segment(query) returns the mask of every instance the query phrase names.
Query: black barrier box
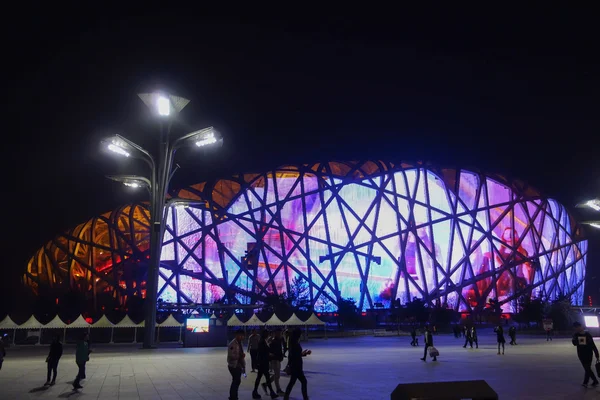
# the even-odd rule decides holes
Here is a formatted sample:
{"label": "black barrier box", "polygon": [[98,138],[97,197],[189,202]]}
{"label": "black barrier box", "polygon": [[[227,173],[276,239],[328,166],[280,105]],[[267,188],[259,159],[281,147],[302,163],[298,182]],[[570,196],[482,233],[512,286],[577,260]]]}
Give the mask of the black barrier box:
{"label": "black barrier box", "polygon": [[399,384],[391,395],[391,400],[463,400],[467,399],[474,400],[498,400],[498,394],[483,380],[477,380],[473,381],[432,382],[423,383]]}

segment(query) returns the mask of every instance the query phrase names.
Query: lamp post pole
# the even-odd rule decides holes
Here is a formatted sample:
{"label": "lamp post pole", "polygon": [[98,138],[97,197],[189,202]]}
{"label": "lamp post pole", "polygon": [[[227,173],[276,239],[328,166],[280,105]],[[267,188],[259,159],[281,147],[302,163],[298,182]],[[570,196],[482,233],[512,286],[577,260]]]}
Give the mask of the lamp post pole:
{"label": "lamp post pole", "polygon": [[162,122],[161,127],[158,165],[152,170],[152,177],[155,184],[151,186],[150,210],[152,223],[150,235],[150,258],[147,272],[145,306],[146,306],[144,332],[143,348],[152,348],[155,342],[156,313],[158,288],[159,268],[162,245],[162,239],[164,236],[164,222],[165,202],[168,189],[168,180],[171,168],[169,153],[169,137],[171,125],[169,121],[166,133]]}
{"label": "lamp post pole", "polygon": [[[108,176],[108,178],[134,188],[141,187],[146,187],[150,194],[150,257],[147,271],[145,305],[145,312],[143,348],[150,348],[154,346],[155,338],[159,269],[165,226],[165,211],[174,201],[181,202],[181,199],[166,200],[169,184],[173,174],[173,161],[176,150],[187,142],[195,142],[196,147],[202,147],[214,145],[222,145],[223,140],[219,133],[211,127],[189,133],[170,142],[169,138],[172,122],[172,118],[164,118],[160,123],[160,135],[158,163],[151,154],[140,146],[121,136],[117,135],[111,139],[104,141],[110,151],[126,158],[131,156],[142,159],[149,165],[151,173],[149,179],[139,176]],[[140,94],[140,98],[152,109],[156,104],[160,116],[165,117],[180,112],[183,107],[188,104],[189,100],[174,96],[163,96],[159,94]]]}

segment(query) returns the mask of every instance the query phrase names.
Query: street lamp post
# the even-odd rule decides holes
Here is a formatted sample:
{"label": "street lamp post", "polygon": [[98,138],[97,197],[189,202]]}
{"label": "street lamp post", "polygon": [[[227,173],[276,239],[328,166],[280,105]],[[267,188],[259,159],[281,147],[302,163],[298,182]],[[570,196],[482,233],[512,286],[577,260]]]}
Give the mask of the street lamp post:
{"label": "street lamp post", "polygon": [[[151,154],[140,146],[125,138],[118,135],[103,141],[109,151],[126,158],[139,158],[144,160],[150,168],[150,179],[143,177],[129,175],[123,176],[109,176],[108,178],[122,183],[132,188],[146,187],[150,194],[150,212],[151,216],[150,239],[150,260],[147,274],[146,287],[146,302],[144,335],[143,348],[150,348],[154,346],[159,269],[160,259],[165,227],[165,206],[170,206],[173,202],[165,204],[170,181],[173,175],[173,161],[176,151],[186,143],[193,142],[199,147],[222,144],[222,138],[214,128],[210,127],[189,133],[171,142],[169,139],[173,116],[178,113],[188,104],[189,100],[179,97],[153,93],[139,95],[143,102],[160,117],[160,143],[157,163]],[[165,121],[167,125],[165,130]]]}

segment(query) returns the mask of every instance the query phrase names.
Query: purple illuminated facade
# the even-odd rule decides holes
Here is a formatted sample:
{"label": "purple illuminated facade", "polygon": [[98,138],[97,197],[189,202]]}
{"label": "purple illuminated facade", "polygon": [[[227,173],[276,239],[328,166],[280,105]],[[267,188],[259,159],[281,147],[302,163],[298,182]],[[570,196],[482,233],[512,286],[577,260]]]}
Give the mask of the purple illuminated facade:
{"label": "purple illuminated facade", "polygon": [[[295,276],[305,278],[310,285],[309,298],[316,311],[334,311],[339,298],[353,298],[361,309],[372,308],[377,302],[387,307],[397,298],[403,304],[416,296],[431,304],[437,301],[459,311],[481,310],[490,299],[497,299],[505,312],[514,312],[521,296],[554,298],[561,294],[571,295],[574,304],[581,304],[583,299],[587,242],[581,239],[576,226],[564,207],[520,183],[463,170],[438,169],[428,165],[410,165],[376,161],[287,166],[262,174],[245,174],[180,190],[175,196],[201,201],[205,205],[169,209],[161,259],[159,298],[170,303],[211,303],[227,296],[229,302],[253,303],[272,293],[287,293]],[[111,270],[98,272],[92,259],[83,268],[101,280],[103,290],[123,290],[123,279],[115,276],[115,269],[134,268],[122,260],[144,259],[147,246],[147,212],[142,204],[128,207],[127,221],[107,228],[114,231],[130,230],[128,247],[118,248],[105,241],[104,251],[110,258]],[[33,286],[40,283],[40,276],[52,272],[52,260],[37,253],[29,263],[25,278]],[[143,273],[134,278],[137,290],[126,295],[143,295],[144,280]],[[53,240],[42,250],[44,254],[53,254]],[[135,284],[125,282],[125,291]],[[120,221],[114,215],[107,221]],[[86,257],[79,257],[77,268]],[[85,251],[93,252],[94,243]]]}

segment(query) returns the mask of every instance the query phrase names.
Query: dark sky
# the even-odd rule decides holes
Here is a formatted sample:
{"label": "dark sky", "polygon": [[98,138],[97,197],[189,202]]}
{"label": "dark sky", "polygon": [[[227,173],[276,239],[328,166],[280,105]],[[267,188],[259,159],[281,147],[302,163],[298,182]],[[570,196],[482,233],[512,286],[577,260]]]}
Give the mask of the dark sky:
{"label": "dark sky", "polygon": [[3,152],[5,229],[2,292],[18,284],[18,277],[31,253],[55,234],[136,197],[104,178],[107,173],[143,172],[139,166],[123,165],[98,153],[100,137],[118,132],[151,149],[156,141],[156,130],[148,113],[135,94],[159,85],[192,100],[180,117],[185,122],[174,130],[176,134],[214,124],[225,134],[225,146],[217,152],[202,155],[182,151],[178,160],[182,167],[173,185],[178,187],[238,171],[262,170],[287,163],[337,159],[374,158],[428,161],[446,166],[474,167],[518,177],[569,207],[587,197],[600,195],[599,127],[600,59],[598,51],[600,32],[590,10],[516,10],[504,16],[496,10],[463,11],[435,10],[420,13],[377,10],[318,17],[297,14],[273,15],[253,10],[217,14],[207,10],[153,11],[134,10],[132,15],[95,11],[40,14],[6,19],[3,29],[5,71]]}

